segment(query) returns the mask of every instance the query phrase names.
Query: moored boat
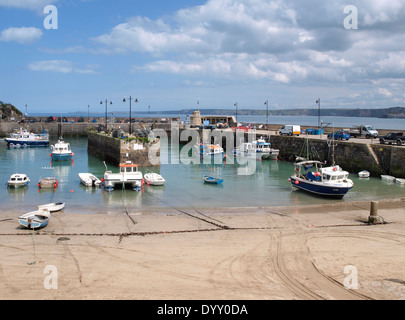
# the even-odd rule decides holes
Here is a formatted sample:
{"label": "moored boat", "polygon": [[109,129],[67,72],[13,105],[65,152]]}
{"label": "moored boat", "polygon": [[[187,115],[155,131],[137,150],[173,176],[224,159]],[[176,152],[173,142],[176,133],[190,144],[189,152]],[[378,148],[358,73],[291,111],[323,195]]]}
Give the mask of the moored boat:
{"label": "moored boat", "polygon": [[78,176],[82,184],[87,187],[97,187],[101,186],[102,182],[101,180],[91,173],[79,173]]}
{"label": "moored boat", "polygon": [[381,179],[384,181],[390,182],[394,182],[396,178],[394,176],[386,175],[381,175]]}
{"label": "moored boat", "polygon": [[13,148],[32,146],[48,146],[49,144],[49,135],[46,133],[41,134],[37,134],[30,132],[26,129],[20,128],[20,130],[16,132],[12,133],[10,133],[9,137],[4,139],[7,143],[8,147]]}
{"label": "moored boat", "polygon": [[405,185],[405,179],[403,178],[397,178],[396,177],[395,182],[402,185]]}
{"label": "moored boat", "polygon": [[47,210],[36,210],[38,211],[31,212],[23,215],[18,218],[19,223],[23,226],[29,229],[38,229],[47,226],[51,217],[51,213]]}
{"label": "moored boat", "polygon": [[147,173],[144,175],[145,181],[148,185],[160,186],[164,185],[166,181],[165,180],[160,174],[154,173]]}
{"label": "moored boat", "polygon": [[362,171],[358,173],[359,178],[369,178],[370,176],[370,172],[369,172],[365,170]]}
{"label": "moored boat", "polygon": [[57,212],[63,210],[65,207],[65,202],[54,202],[56,203],[52,203],[41,205],[38,206],[38,210],[45,210],[51,212]]}
{"label": "moored boat", "polygon": [[323,168],[323,163],[319,161],[309,161],[304,161],[295,163],[294,173],[289,180],[294,188],[300,189],[317,195],[333,198],[341,199],[355,186],[352,180],[348,178],[349,174],[337,165]]}
{"label": "moored boat", "polygon": [[225,156],[225,152],[223,148],[220,145],[216,144],[200,144],[199,151],[200,156],[203,157],[209,157],[217,159],[223,159]]}
{"label": "moored boat", "polygon": [[204,176],[203,178],[205,183],[214,184],[221,184],[223,183],[223,179],[215,178],[217,177]]}
{"label": "moored boat", "polygon": [[48,177],[41,179],[38,184],[38,187],[42,189],[46,189],[57,188],[59,183],[59,181],[54,177]]}
{"label": "moored boat", "polygon": [[142,172],[138,171],[138,165],[134,164],[128,161],[119,165],[119,173],[114,173],[108,170],[106,165],[104,161],[106,169],[103,180],[104,188],[107,191],[113,191],[117,185],[122,185],[124,189],[125,185],[130,185],[134,191],[140,191],[142,187],[143,183],[143,176]]}
{"label": "moored boat", "polygon": [[242,143],[239,147],[234,150],[234,155],[241,157],[245,157],[250,159],[263,160],[277,160],[280,150],[271,148],[271,143],[267,142],[263,139],[260,139],[255,141],[246,143]]}
{"label": "moored boat", "polygon": [[56,144],[51,146],[52,151],[50,155],[51,156],[53,161],[64,161],[71,160],[74,155],[74,154],[71,149],[70,143],[65,142],[61,139],[60,138]]}
{"label": "moored boat", "polygon": [[7,183],[6,182],[7,187],[14,188],[18,188],[28,186],[30,182],[30,180],[26,174],[18,174],[18,173],[10,176],[10,178]]}

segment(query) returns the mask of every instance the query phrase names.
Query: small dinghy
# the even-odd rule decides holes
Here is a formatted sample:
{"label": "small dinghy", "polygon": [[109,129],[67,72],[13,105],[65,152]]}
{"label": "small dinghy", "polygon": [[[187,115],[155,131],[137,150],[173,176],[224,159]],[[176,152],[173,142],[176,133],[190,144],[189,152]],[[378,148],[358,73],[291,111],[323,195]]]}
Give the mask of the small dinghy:
{"label": "small dinghy", "polygon": [[63,210],[65,206],[65,203],[63,202],[55,202],[57,203],[52,203],[41,205],[38,206],[38,210],[44,210],[50,212],[57,212]]}
{"label": "small dinghy", "polygon": [[384,181],[390,182],[394,182],[396,178],[392,176],[388,175],[381,175],[381,179]]}
{"label": "small dinghy", "polygon": [[39,229],[44,227],[47,226],[51,216],[51,213],[47,210],[39,210],[37,211],[28,213],[23,215],[18,218],[19,223],[23,226],[29,229]]}
{"label": "small dinghy", "polygon": [[166,181],[165,180],[162,176],[156,173],[148,173],[144,175],[145,182],[149,185],[161,186],[165,184]]}
{"label": "small dinghy", "polygon": [[369,178],[370,176],[370,172],[369,172],[365,170],[360,172],[359,171],[358,176],[361,178]]}
{"label": "small dinghy", "polygon": [[203,178],[205,183],[214,184],[221,184],[223,183],[223,179],[221,179],[213,177],[208,176],[204,176]]}
{"label": "small dinghy", "polygon": [[102,181],[99,179],[94,175],[90,173],[79,173],[78,176],[82,184],[87,187],[101,187]]}
{"label": "small dinghy", "polygon": [[405,185],[405,179],[401,178],[397,178],[396,177],[395,182],[402,185]]}
{"label": "small dinghy", "polygon": [[59,183],[59,181],[54,177],[48,177],[40,180],[38,184],[38,187],[44,189],[57,188]]}

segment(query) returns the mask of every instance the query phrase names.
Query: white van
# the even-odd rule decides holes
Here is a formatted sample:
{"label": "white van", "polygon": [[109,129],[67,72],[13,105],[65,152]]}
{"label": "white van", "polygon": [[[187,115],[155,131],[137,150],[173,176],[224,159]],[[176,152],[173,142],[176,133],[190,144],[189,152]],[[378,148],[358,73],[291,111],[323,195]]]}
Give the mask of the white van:
{"label": "white van", "polygon": [[301,129],[300,125],[285,125],[279,130],[279,134],[282,135],[287,135],[291,136],[295,135],[299,136],[301,133]]}

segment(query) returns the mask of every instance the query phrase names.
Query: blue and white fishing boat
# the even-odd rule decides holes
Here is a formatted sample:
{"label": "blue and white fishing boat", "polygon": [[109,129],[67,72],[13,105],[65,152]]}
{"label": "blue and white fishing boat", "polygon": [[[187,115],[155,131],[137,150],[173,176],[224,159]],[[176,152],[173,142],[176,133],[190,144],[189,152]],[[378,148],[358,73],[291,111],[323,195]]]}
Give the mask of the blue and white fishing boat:
{"label": "blue and white fishing boat", "polygon": [[31,212],[23,215],[18,218],[19,223],[23,226],[29,229],[38,229],[43,228],[48,225],[49,221],[51,217],[51,213],[47,210],[36,210],[38,211]]}
{"label": "blue and white fishing boat", "polygon": [[246,143],[242,143],[239,147],[234,150],[234,155],[241,157],[245,157],[251,159],[255,159],[260,161],[263,160],[277,160],[280,150],[271,148],[271,142],[266,142],[263,138],[255,141]]}
{"label": "blue and white fishing boat", "polygon": [[61,139],[60,138],[56,144],[51,146],[52,151],[50,155],[51,156],[53,161],[64,161],[71,160],[74,155],[74,154],[71,149],[70,144],[66,142]]}
{"label": "blue and white fishing boat", "polygon": [[200,144],[200,157],[210,157],[216,159],[223,159],[225,156],[225,152],[223,148],[220,145],[216,144],[217,145],[211,144]]}
{"label": "blue and white fishing boat", "polygon": [[341,199],[354,187],[354,182],[349,178],[349,173],[337,165],[323,168],[323,163],[319,161],[304,161],[296,163],[294,173],[289,180],[294,188],[300,189],[317,195],[334,198]]}
{"label": "blue and white fishing boat", "polygon": [[33,146],[37,147],[48,146],[49,144],[49,135],[45,132],[41,134],[35,134],[26,130],[27,129],[20,128],[20,130],[14,133],[10,133],[9,137],[4,139],[7,143],[8,147],[13,148]]}

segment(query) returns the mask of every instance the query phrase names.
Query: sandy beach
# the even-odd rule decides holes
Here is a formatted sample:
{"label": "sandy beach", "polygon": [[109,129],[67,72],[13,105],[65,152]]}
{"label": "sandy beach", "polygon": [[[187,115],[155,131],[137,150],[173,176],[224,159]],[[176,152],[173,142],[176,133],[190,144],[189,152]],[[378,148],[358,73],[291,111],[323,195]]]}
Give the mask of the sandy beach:
{"label": "sandy beach", "polygon": [[211,300],[333,300],[360,299],[397,300],[405,297],[405,199],[379,202],[379,215],[386,223],[369,226],[370,202],[359,202],[307,207],[278,207],[203,209],[186,208],[178,210],[172,208],[142,211],[121,210],[111,213],[101,211],[83,214],[67,206],[64,211],[54,213],[47,228],[36,231],[25,230],[17,224],[17,216],[23,212],[9,212],[0,214],[0,299],[62,299]]}

